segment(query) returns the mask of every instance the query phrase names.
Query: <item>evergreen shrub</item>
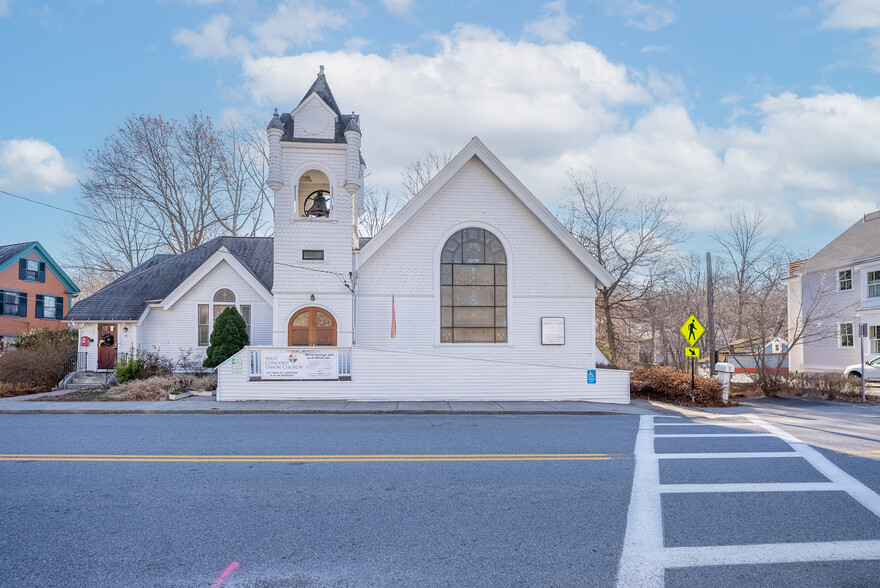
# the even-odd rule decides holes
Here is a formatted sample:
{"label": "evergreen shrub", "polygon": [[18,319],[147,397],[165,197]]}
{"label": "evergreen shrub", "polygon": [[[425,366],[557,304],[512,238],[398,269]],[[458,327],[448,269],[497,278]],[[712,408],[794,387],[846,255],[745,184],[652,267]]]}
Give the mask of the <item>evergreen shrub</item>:
{"label": "evergreen shrub", "polygon": [[234,307],[226,307],[216,319],[210,338],[210,345],[206,352],[206,358],[203,363],[204,367],[214,368],[245,347],[250,344],[245,321]]}

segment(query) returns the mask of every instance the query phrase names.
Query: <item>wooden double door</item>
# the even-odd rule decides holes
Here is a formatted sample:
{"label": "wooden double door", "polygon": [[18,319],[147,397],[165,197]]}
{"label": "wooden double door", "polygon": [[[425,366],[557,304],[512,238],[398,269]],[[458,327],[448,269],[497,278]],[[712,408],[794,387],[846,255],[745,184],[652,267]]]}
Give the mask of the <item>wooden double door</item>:
{"label": "wooden double door", "polygon": [[307,307],[299,311],[290,319],[288,329],[288,345],[293,347],[298,346],[337,346],[337,323],[335,317],[325,309],[316,307]]}

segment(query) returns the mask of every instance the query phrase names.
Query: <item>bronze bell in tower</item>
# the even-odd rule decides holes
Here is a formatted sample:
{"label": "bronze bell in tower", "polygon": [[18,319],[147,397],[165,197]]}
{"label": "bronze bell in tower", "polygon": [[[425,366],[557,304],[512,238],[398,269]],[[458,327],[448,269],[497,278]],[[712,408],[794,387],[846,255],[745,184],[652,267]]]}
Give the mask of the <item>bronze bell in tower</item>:
{"label": "bronze bell in tower", "polygon": [[304,208],[305,216],[310,217],[329,217],[329,208],[325,194],[330,194],[325,190],[317,190],[308,195],[304,203]]}

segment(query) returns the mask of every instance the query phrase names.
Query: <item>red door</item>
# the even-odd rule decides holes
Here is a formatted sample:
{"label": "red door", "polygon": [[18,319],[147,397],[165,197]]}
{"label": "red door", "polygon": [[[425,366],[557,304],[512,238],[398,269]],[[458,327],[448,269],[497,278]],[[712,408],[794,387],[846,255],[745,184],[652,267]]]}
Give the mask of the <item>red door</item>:
{"label": "red door", "polygon": [[106,369],[113,369],[117,355],[117,325],[109,324],[100,324],[98,327],[98,358],[97,367],[99,370]]}

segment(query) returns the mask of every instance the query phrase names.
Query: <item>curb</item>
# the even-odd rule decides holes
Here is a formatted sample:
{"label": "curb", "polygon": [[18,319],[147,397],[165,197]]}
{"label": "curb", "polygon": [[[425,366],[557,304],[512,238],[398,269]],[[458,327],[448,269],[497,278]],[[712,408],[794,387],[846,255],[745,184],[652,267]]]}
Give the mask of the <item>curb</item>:
{"label": "curb", "polygon": [[194,410],[190,409],[170,410],[153,410],[143,409],[121,410],[100,409],[96,410],[56,409],[0,409],[0,414],[198,414],[221,415],[252,414],[329,415],[333,414],[356,415],[549,415],[590,416],[639,416],[640,413],[634,413],[603,411],[551,411],[524,410],[520,411],[496,411],[464,410],[460,411],[444,410],[389,410],[385,411],[375,410],[318,410],[314,409],[292,410],[268,410],[252,409],[230,410],[213,408],[208,410]]}

